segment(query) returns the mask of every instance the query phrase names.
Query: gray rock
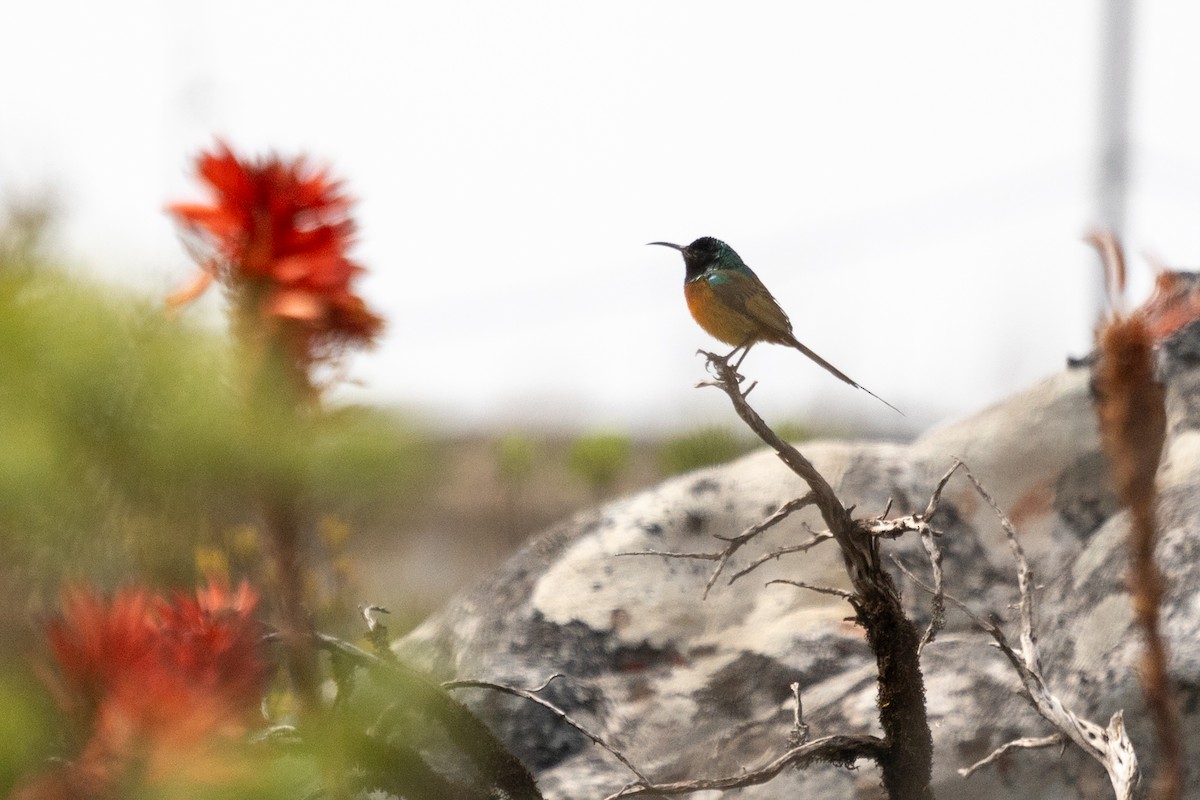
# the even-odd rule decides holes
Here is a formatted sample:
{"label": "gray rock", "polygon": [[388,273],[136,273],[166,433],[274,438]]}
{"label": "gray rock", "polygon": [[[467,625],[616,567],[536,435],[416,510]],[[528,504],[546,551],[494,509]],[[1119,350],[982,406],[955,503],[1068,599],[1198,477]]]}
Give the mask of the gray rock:
{"label": "gray rock", "polygon": [[[656,782],[726,775],[757,766],[786,749],[793,714],[789,683],[799,682],[812,737],[841,733],[877,733],[873,659],[843,600],[766,581],[781,578],[846,588],[841,559],[832,543],[773,561],[731,585],[726,578],[765,552],[808,537],[804,526],[823,527],[811,508],[784,521],[737,554],[706,600],[701,599],[713,562],[624,555],[630,551],[716,552],[722,545],[712,537],[736,535],[807,489],[772,453],[763,450],[726,465],[672,479],[643,493],[576,516],[537,537],[484,583],[454,602],[396,645],[401,656],[444,677],[471,677],[528,687],[563,672],[543,695],[623,752]],[[1052,688],[1079,713],[1103,725],[1121,707],[1146,773],[1153,775],[1153,743],[1134,669],[1140,650],[1123,581],[1125,519],[1107,488],[1085,369],[1072,368],[972,417],[931,431],[909,444],[811,442],[801,448],[859,515],[879,514],[891,497],[895,515],[923,510],[939,477],[960,456],[991,492],[1019,530],[1037,581],[1043,663]],[[922,655],[935,742],[935,790],[938,798],[1091,798],[1111,796],[1102,767],[1074,748],[1017,752],[964,781],[956,772],[1010,739],[1053,732],[1019,695],[1009,663],[952,608],[946,630]],[[1173,588],[1165,618],[1192,762],[1200,755],[1200,500],[1200,435],[1194,359],[1173,358],[1167,347],[1169,439],[1160,476],[1162,503],[1160,556]],[[602,798],[633,779],[615,759],[548,713],[513,697],[474,691],[467,701],[536,773],[546,798]],[[1015,571],[998,521],[967,481],[956,476],[946,488],[936,524],[943,534],[947,589],[980,613],[1004,618],[1014,640]],[[856,771],[825,766],[786,771],[772,782],[732,793],[742,798],[882,798],[874,765],[862,761]],[[920,575],[929,568],[918,541],[884,544]],[[929,598],[897,573],[912,613],[924,624]],[[1188,791],[1200,797],[1200,777],[1193,770]]]}

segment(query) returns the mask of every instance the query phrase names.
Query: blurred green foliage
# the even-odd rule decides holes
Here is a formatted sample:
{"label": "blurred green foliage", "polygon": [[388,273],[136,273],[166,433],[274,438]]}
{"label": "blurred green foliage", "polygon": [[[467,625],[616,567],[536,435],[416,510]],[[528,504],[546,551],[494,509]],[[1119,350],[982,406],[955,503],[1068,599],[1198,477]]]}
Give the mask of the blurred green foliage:
{"label": "blurred green foliage", "polygon": [[749,451],[753,447],[749,441],[738,436],[732,429],[725,427],[704,427],[666,439],[660,447],[659,456],[663,471],[670,476],[702,467],[726,462]]}
{"label": "blurred green foliage", "polygon": [[444,467],[435,441],[427,431],[408,421],[398,411],[360,406],[346,406],[332,409],[318,422],[314,438],[308,481],[313,502],[321,509],[363,522],[376,522],[379,514],[390,514],[397,502],[412,504],[418,491],[440,476]]}
{"label": "blurred green foliage", "polygon": [[524,485],[531,477],[538,458],[538,448],[536,442],[529,436],[513,431],[501,438],[496,444],[496,463],[497,475],[502,483],[511,489]]}
{"label": "blurred green foliage", "polygon": [[[45,605],[65,578],[110,586],[135,579],[153,584],[192,585],[196,578],[197,546],[225,547],[226,531],[255,521],[256,491],[265,481],[284,480],[300,487],[305,503],[356,522],[386,499],[410,497],[436,472],[428,437],[393,414],[359,408],[338,408],[307,423],[307,429],[267,422],[245,411],[227,338],[166,314],[160,305],[24,261],[0,263],[0,538],[7,554],[0,568],[0,600],[12,611]],[[0,629],[17,621],[0,618]]]}
{"label": "blurred green foliage", "polygon": [[[429,501],[425,489],[442,475],[441,451],[447,447],[394,411],[352,406],[332,407],[306,417],[279,412],[290,404],[248,401],[243,392],[246,370],[224,334],[164,313],[161,304],[69,276],[41,261],[36,243],[48,219],[31,211],[19,232],[8,237],[0,223],[0,543],[6,555],[0,563],[0,631],[11,659],[27,652],[33,630],[26,611],[47,609],[65,582],[189,587],[202,575],[251,576],[262,587],[271,582],[258,514],[263,492],[286,485],[308,527],[311,574],[304,574],[305,587],[321,628],[354,616],[356,566],[348,545],[357,530],[375,525],[393,535],[399,509]],[[513,544],[527,533],[535,512],[532,486],[548,496],[580,488],[560,480],[564,445],[567,469],[597,494],[611,491],[636,458],[650,462],[654,445],[636,447],[628,436],[602,432],[555,444],[512,432],[494,443],[495,472],[504,512],[496,514],[497,497],[472,482],[472,496],[488,525],[503,524]],[[398,766],[420,764],[412,743],[428,722],[373,739],[361,732],[380,729],[379,707],[395,701],[395,685],[382,694],[347,678],[346,663],[333,664],[338,683],[338,717],[328,717],[330,734],[357,774],[387,777],[396,789],[428,780],[419,769],[408,775]],[[24,665],[0,664],[0,794],[7,794],[17,777],[44,768],[46,756],[70,752],[64,725]],[[160,796],[293,798],[319,779],[313,758],[261,742],[246,755],[254,767],[236,788],[210,792],[197,787],[162,787]],[[671,438],[657,452],[663,470],[669,475],[730,460],[752,446],[729,428],[703,428]],[[783,426],[785,438],[804,439],[805,430]],[[437,526],[458,530],[437,508]],[[436,698],[427,686],[415,692]]]}
{"label": "blurred green foliage", "polygon": [[7,791],[21,775],[28,771],[30,764],[39,763],[53,752],[54,743],[50,734],[57,714],[49,695],[23,665],[0,662],[0,793],[7,795]]}
{"label": "blurred green foliage", "polygon": [[[242,503],[247,451],[236,428],[236,403],[223,378],[226,357],[214,338],[170,321],[142,300],[111,297],[100,288],[42,270],[20,275],[0,267],[0,428],[9,442],[0,451],[0,533],[19,560],[27,559],[55,578],[80,569],[104,583],[137,567],[165,577],[178,573],[191,548],[173,546],[180,528],[194,532],[198,509],[221,499],[234,507]],[[156,552],[162,556],[146,561],[144,556]]]}
{"label": "blurred green foliage", "polygon": [[602,494],[610,491],[623,471],[629,466],[632,454],[632,443],[628,436],[611,433],[598,433],[581,437],[573,442],[568,453],[567,466],[571,472],[584,480],[595,493]]}
{"label": "blurred green foliage", "polygon": [[795,444],[812,438],[811,430],[809,426],[803,423],[792,421],[787,421],[773,426],[777,435],[785,441]]}

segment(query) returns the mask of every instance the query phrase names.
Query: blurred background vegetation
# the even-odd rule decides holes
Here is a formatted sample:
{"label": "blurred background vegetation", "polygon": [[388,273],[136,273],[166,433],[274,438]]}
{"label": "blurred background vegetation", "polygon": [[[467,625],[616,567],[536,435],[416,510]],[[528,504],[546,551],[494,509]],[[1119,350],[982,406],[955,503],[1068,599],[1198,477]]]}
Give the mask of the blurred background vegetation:
{"label": "blurred background vegetation", "polygon": [[[0,527],[8,556],[0,570],[0,636],[32,646],[38,618],[52,608],[64,583],[85,582],[109,588],[133,582],[163,587],[191,587],[207,573],[261,579],[264,566],[248,491],[252,466],[276,459],[282,469],[302,471],[303,499],[314,525],[311,588],[320,602],[319,625],[337,632],[358,631],[357,603],[388,606],[392,631],[400,633],[499,561],[530,534],[581,508],[699,467],[726,461],[750,450],[753,442],[734,428],[683,429],[658,437],[637,437],[617,430],[557,432],[522,430],[448,432],[400,409],[336,406],[316,424],[314,455],[307,464],[285,464],[288,453],[271,453],[270,437],[247,428],[239,411],[230,345],[224,333],[166,313],[161,301],[81,278],[51,256],[54,206],[48,197],[6,204],[0,224]],[[790,425],[788,435],[804,439],[808,431]]]}
{"label": "blurred background vegetation", "polygon": [[[448,430],[400,409],[334,403],[312,419],[312,430],[285,430],[297,417],[270,426],[241,406],[237,360],[228,333],[167,310],[162,299],[99,283],[53,256],[54,205],[50,196],[0,205],[0,535],[5,554],[0,569],[0,702],[0,794],[48,758],[72,750],[40,674],[49,662],[42,631],[66,586],[86,585],[109,591],[124,586],[187,591],[215,575],[270,588],[272,559],[264,552],[255,489],[265,474],[300,487],[299,510],[308,527],[306,590],[321,630],[353,640],[365,635],[359,604],[385,605],[390,634],[400,634],[499,562],[531,534],[581,509],[687,471],[732,459],[752,449],[751,438],[732,427],[682,428],[654,437],[620,431]],[[806,438],[808,430],[784,424],[788,437]],[[272,596],[264,591],[264,611],[271,616]]]}

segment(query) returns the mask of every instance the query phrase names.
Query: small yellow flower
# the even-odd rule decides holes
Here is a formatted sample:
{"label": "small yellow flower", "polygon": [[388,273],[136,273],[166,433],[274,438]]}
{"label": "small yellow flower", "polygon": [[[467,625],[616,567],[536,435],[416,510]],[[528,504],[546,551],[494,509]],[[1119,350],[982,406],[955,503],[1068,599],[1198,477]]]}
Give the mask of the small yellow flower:
{"label": "small yellow flower", "polygon": [[351,535],[350,525],[344,521],[331,516],[323,516],[319,524],[319,536],[331,552],[339,551]]}
{"label": "small yellow flower", "polygon": [[198,546],[195,551],[194,556],[197,573],[210,579],[217,579],[228,580],[230,572],[228,558],[224,551],[214,547]]}
{"label": "small yellow flower", "polygon": [[261,546],[259,533],[256,527],[247,523],[230,528],[226,534],[226,539],[232,552],[239,557],[245,559],[250,559],[259,555]]}

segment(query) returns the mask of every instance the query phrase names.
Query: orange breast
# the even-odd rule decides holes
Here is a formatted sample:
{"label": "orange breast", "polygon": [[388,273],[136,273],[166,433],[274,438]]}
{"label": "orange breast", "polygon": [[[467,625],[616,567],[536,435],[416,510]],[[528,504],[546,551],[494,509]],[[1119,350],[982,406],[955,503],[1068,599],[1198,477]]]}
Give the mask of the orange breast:
{"label": "orange breast", "polygon": [[738,346],[761,339],[760,325],[753,319],[721,302],[714,288],[704,279],[685,283],[684,290],[688,307],[694,319],[705,331],[718,340],[734,346]]}

